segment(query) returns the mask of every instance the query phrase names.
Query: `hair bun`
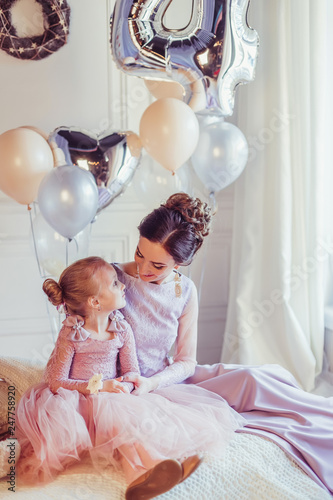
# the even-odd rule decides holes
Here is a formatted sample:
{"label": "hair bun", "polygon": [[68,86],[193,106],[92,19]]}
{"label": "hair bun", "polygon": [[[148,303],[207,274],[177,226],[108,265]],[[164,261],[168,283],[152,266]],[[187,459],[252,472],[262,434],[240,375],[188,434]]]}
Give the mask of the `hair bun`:
{"label": "hair bun", "polygon": [[49,278],[44,281],[42,288],[48,297],[51,303],[55,306],[61,305],[63,302],[63,297],[62,290],[60,286],[54,279],[50,278]]}
{"label": "hair bun", "polygon": [[199,241],[202,242],[204,237],[208,235],[210,231],[212,218],[213,214],[211,209],[206,202],[201,201],[199,198],[192,197],[185,193],[176,193],[171,195],[163,206],[171,210],[179,211],[185,221],[192,224],[195,232]]}

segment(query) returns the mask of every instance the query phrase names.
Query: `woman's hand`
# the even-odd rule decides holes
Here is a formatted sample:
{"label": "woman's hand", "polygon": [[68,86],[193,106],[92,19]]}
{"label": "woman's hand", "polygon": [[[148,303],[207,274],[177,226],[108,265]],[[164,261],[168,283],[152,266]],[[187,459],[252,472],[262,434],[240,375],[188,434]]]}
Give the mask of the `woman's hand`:
{"label": "woman's hand", "polygon": [[122,378],[124,382],[133,382],[135,389],[130,393],[138,396],[144,394],[148,393],[154,390],[158,387],[159,383],[159,376],[153,376],[149,378],[138,375],[126,375]]}
{"label": "woman's hand", "polygon": [[103,387],[100,392],[119,393],[124,393],[129,394],[130,392],[128,386],[122,383],[123,381],[123,377],[119,377],[114,379],[110,379],[103,381]]}

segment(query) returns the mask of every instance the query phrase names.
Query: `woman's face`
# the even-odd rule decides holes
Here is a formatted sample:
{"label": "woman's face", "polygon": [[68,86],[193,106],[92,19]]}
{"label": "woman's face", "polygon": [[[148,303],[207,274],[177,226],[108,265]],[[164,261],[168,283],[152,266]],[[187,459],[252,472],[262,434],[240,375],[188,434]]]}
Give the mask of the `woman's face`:
{"label": "woman's face", "polygon": [[179,267],[169,253],[158,243],[149,241],[147,238],[140,237],[135,254],[135,262],[137,263],[139,275],[142,281],[160,284],[167,278],[174,268],[178,268]]}

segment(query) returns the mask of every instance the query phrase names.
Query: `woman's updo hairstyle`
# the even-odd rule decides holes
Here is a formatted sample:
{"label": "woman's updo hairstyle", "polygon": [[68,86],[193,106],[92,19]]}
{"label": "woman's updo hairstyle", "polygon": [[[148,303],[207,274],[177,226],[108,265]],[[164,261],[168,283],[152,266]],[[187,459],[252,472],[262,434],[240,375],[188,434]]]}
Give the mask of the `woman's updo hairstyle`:
{"label": "woman's updo hairstyle", "polygon": [[201,246],[204,239],[210,232],[212,215],[211,208],[204,202],[197,198],[192,197],[185,193],[176,193],[169,197],[167,201],[144,218],[141,222],[138,228],[141,236],[153,242],[161,244],[165,250],[169,253],[177,264],[188,265],[192,262],[194,256]]}
{"label": "woman's updo hairstyle", "polygon": [[90,296],[98,295],[100,288],[100,283],[97,274],[99,270],[112,267],[105,260],[99,257],[88,257],[77,261],[72,264],[63,271],[58,282],[51,278],[46,279],[43,284],[42,288],[51,303],[55,306],[64,305],[66,310],[69,314],[76,314],[84,317],[86,314],[87,301]]}

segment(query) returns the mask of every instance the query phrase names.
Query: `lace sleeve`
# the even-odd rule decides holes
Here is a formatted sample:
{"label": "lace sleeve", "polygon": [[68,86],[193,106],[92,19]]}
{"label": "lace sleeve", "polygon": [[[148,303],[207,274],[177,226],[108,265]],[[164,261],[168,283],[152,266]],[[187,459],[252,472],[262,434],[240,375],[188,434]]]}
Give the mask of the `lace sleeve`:
{"label": "lace sleeve", "polygon": [[[120,375],[127,375],[131,376],[140,374],[139,366],[136,351],[134,336],[131,326],[127,322],[127,329],[123,333],[124,344],[119,351]],[[123,382],[124,385],[128,386],[130,392],[134,389],[134,384],[130,382]]]}
{"label": "lace sleeve", "polygon": [[174,361],[171,365],[167,367],[161,372],[155,375],[159,377],[159,383],[158,388],[160,388],[181,382],[187,378],[193,375],[197,363],[196,359],[197,339],[198,305],[197,291],[195,285],[193,284],[191,296],[185,307],[183,312],[179,319],[178,331],[174,356]]}
{"label": "lace sleeve", "polygon": [[75,352],[73,341],[66,339],[66,333],[69,329],[65,328],[60,331],[57,342],[48,362],[45,373],[45,380],[48,384],[52,392],[56,392],[61,387],[70,390],[76,390],[84,394],[90,394],[90,392],[87,388],[88,384],[88,380],[75,380],[69,379],[70,370]]}

